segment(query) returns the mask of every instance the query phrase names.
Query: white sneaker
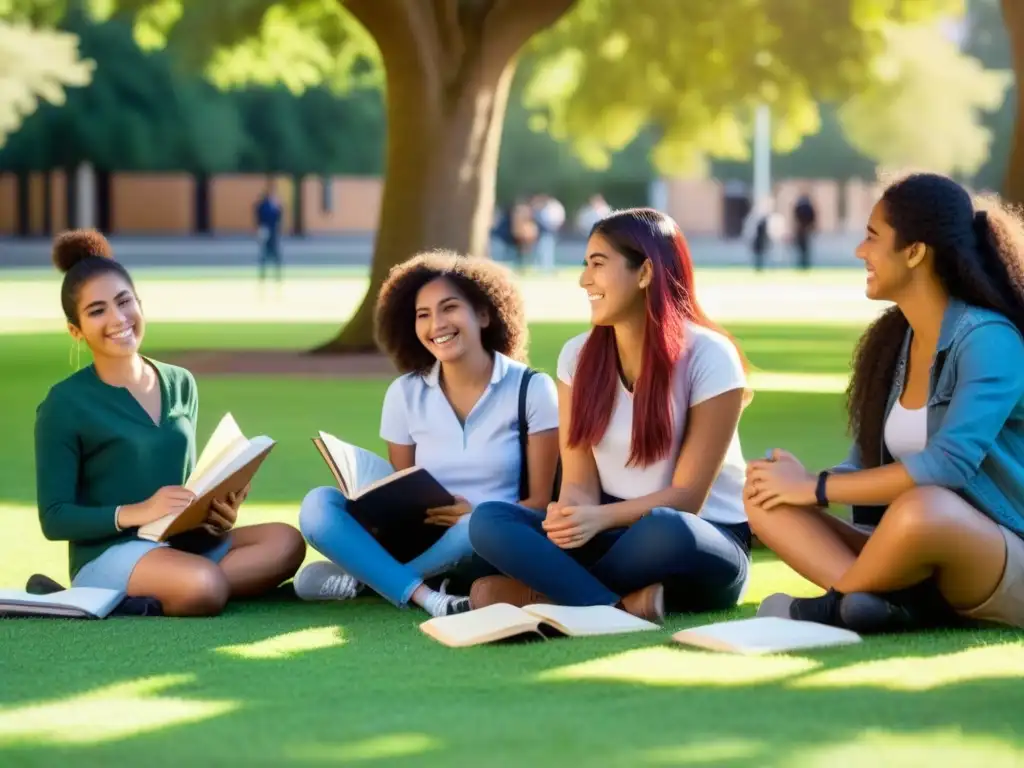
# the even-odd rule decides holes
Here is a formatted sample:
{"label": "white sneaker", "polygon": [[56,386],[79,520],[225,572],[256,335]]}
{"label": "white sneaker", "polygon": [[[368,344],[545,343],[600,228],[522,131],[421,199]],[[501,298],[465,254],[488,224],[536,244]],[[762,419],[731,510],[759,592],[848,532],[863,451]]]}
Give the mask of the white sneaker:
{"label": "white sneaker", "polygon": [[471,610],[470,601],[468,596],[447,595],[448,579],[445,579],[438,591],[429,597],[425,609],[432,617],[439,617],[463,613]]}
{"label": "white sneaker", "polygon": [[295,593],[303,601],[323,601],[351,599],[357,596],[363,587],[355,578],[330,561],[319,561],[307,565],[298,573],[293,582]]}

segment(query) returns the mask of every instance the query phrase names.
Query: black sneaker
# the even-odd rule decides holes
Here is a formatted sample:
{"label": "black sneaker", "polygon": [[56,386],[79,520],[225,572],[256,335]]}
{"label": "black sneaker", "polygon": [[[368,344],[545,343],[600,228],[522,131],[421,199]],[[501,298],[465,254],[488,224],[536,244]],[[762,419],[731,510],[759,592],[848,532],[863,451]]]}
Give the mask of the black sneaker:
{"label": "black sneaker", "polygon": [[844,627],[839,608],[842,598],[842,594],[830,588],[824,595],[812,598],[796,598],[779,592],[766,598],[759,607],[756,616],[761,617],[774,617],[813,622],[838,627]]}
{"label": "black sneaker", "polygon": [[62,591],[65,589],[62,585],[49,577],[42,574],[33,574],[27,581],[25,591],[31,594],[38,595],[47,595]]}

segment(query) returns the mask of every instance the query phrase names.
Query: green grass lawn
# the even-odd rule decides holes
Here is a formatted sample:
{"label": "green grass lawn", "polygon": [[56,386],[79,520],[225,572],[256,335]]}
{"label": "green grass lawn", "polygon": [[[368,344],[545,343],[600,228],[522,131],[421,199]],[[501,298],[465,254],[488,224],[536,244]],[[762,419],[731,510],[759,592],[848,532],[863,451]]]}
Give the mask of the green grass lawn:
{"label": "green grass lawn", "polygon": [[[276,598],[232,607],[218,620],[0,621],[0,765],[162,765],[182,762],[200,765],[693,765],[735,766],[888,765],[1023,765],[1024,735],[1020,733],[1024,647],[1017,633],[985,631],[871,639],[858,647],[754,660],[685,650],[668,644],[669,631],[722,616],[673,618],[661,634],[455,650],[436,645],[416,629],[424,614],[399,611],[372,597],[338,605],[308,605]],[[301,380],[278,378],[201,377],[201,440],[228,409],[247,432],[271,434],[280,444],[258,477],[242,521],[295,520],[301,495],[331,478],[308,439],[319,428],[378,449],[377,419],[386,381]],[[814,468],[840,459],[846,448],[840,387],[858,327],[733,326],[766,385],[743,417],[742,439],[748,457],[775,445],[787,446]],[[33,415],[48,386],[69,372],[67,338],[62,334],[0,335],[0,365],[6,402],[0,418],[1,585],[20,586],[32,571],[67,579],[64,547],[40,537],[34,506]],[[304,346],[320,341],[334,329],[324,325],[162,324],[150,327],[147,354],[187,347]],[[750,615],[761,596],[780,589],[812,593],[812,588],[771,557],[759,552],[750,591],[736,616]],[[551,371],[561,342],[582,326],[538,325],[533,328],[532,363]]]}

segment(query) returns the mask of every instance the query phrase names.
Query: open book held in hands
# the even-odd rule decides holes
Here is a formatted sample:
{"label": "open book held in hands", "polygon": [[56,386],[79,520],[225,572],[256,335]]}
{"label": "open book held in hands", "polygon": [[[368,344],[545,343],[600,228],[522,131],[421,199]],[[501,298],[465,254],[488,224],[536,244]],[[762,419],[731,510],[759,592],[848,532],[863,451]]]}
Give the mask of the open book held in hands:
{"label": "open book held in hands", "polygon": [[444,645],[451,647],[465,647],[504,640],[521,639],[545,639],[562,636],[575,637],[604,635],[656,630],[659,626],[611,606],[596,606],[578,607],[537,604],[519,608],[503,602],[464,613],[430,619],[419,625],[422,631]]}
{"label": "open book held in hands", "polygon": [[[368,531],[376,535],[383,529],[399,529],[422,525],[427,509],[453,505],[457,500],[425,468],[415,466],[396,472],[391,464],[372,452],[341,440],[321,430],[313,442],[334,476],[339,488],[348,501],[347,511]],[[438,538],[444,533],[444,528],[438,526]]]}
{"label": "open book held in hands", "polygon": [[759,655],[850,644],[861,642],[860,635],[849,630],[812,622],[773,617],[756,617],[754,618],[726,621],[679,631],[671,637],[676,642],[704,649],[750,655]]}
{"label": "open book held in hands", "polygon": [[232,415],[228,413],[222,419],[201,453],[192,472],[184,485],[196,495],[196,499],[180,513],[166,515],[139,528],[138,537],[154,541],[165,541],[174,536],[197,528],[205,523],[213,500],[226,500],[229,494],[241,491],[251,480],[276,443],[270,437],[260,436],[249,439],[244,436]]}

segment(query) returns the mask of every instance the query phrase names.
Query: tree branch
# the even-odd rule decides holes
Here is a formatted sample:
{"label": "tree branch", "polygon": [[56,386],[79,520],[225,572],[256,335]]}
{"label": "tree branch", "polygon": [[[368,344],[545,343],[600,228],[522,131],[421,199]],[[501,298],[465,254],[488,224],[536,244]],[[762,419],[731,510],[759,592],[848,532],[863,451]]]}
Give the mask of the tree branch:
{"label": "tree branch", "polygon": [[377,43],[386,71],[402,70],[415,72],[422,75],[430,92],[437,92],[442,86],[437,77],[440,72],[436,62],[443,60],[444,50],[441,46],[431,9],[419,0],[339,0],[358,22],[362,24]]}
{"label": "tree branch", "polygon": [[482,51],[491,61],[500,66],[506,65],[532,37],[556,22],[575,5],[576,0],[495,0],[493,7],[485,18],[482,40]]}
{"label": "tree branch", "polygon": [[459,0],[431,0],[440,48],[444,59],[445,77],[446,81],[456,74],[466,50],[466,43],[459,17]]}

